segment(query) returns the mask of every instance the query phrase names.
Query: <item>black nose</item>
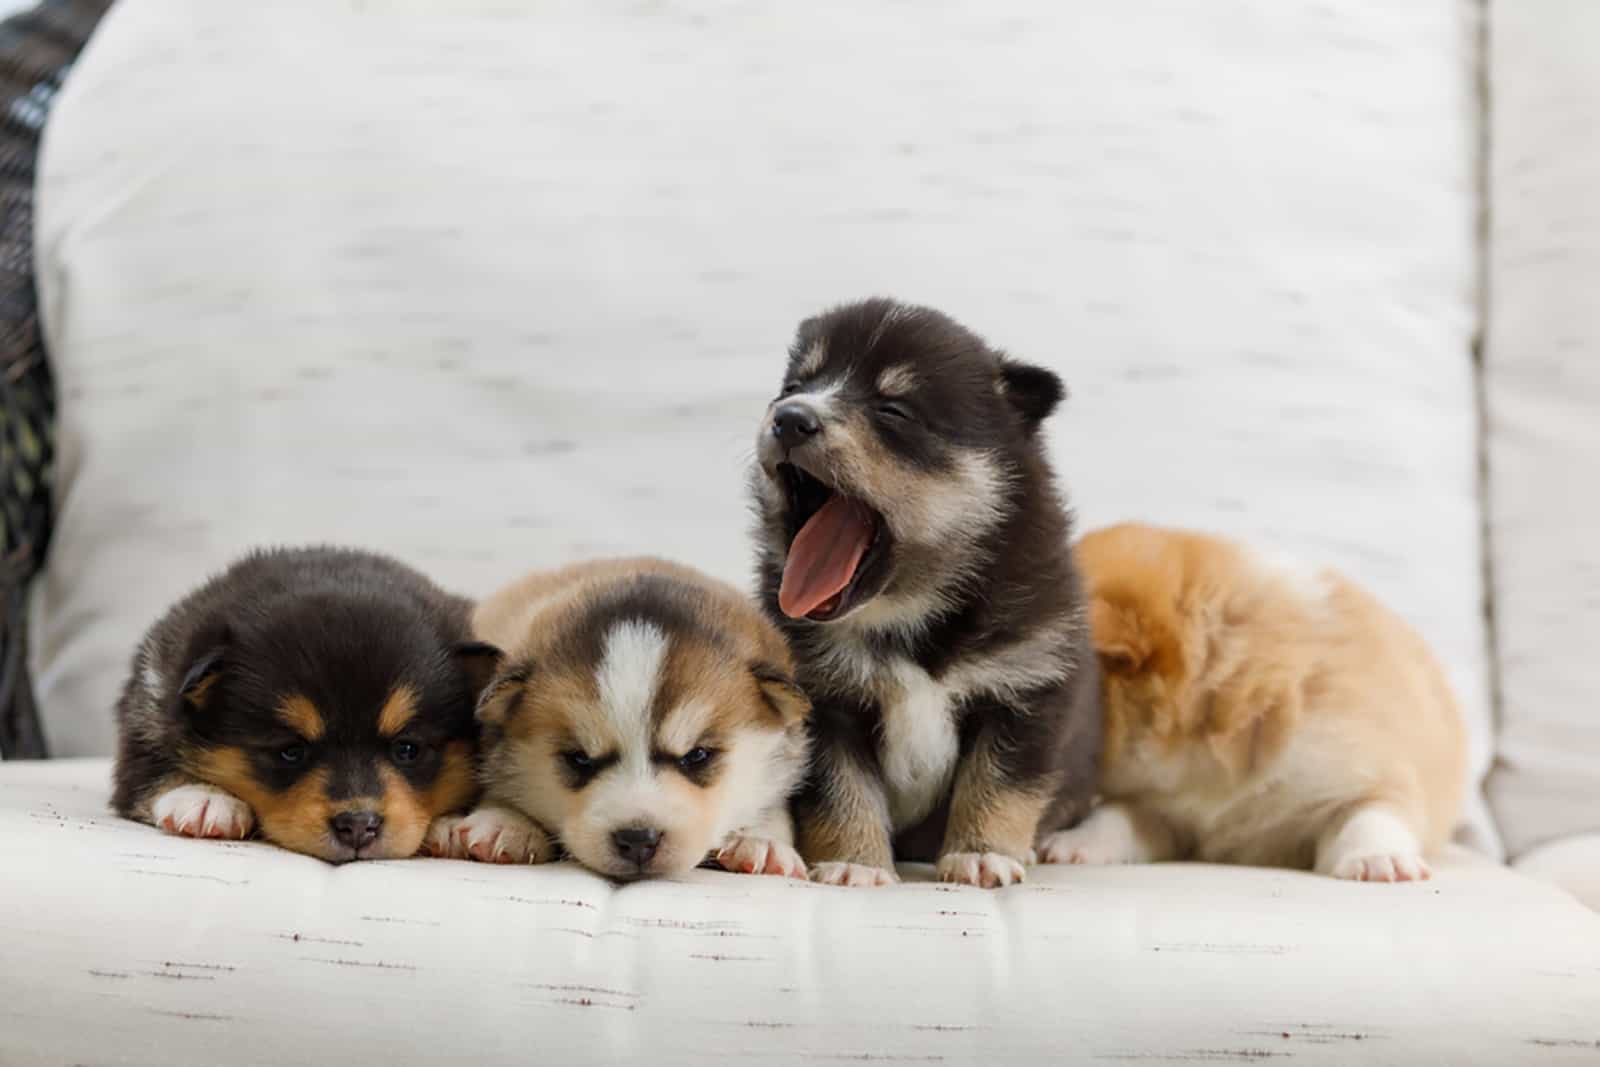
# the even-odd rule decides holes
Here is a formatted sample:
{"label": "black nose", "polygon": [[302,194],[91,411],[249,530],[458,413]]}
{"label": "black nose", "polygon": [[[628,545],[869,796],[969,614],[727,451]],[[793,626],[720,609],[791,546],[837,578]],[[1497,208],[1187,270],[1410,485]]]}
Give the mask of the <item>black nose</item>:
{"label": "black nose", "polygon": [[787,403],[777,408],[772,417],[771,432],[785,448],[793,448],[803,443],[821,431],[821,425],[814,410],[802,403]]}
{"label": "black nose", "polygon": [[615,831],[612,836],[614,846],[620,856],[642,868],[653,858],[657,851],[662,835],[661,831],[651,828],[633,827]]}
{"label": "black nose", "polygon": [[369,844],[377,838],[381,832],[383,821],[382,815],[373,811],[350,811],[337,814],[330,821],[334,836],[343,844],[353,849],[359,849]]}

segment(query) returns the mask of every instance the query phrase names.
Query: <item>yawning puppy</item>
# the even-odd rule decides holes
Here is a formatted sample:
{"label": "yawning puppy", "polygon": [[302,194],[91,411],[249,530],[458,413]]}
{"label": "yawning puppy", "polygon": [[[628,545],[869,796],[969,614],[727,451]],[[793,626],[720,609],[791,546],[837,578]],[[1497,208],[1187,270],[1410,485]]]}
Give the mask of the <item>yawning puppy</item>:
{"label": "yawning puppy", "polygon": [[1429,877],[1425,856],[1445,843],[1456,818],[1467,766],[1463,725],[1445,676],[1422,639],[1396,615],[1343,577],[1273,559],[1217,537],[1127,524],[1089,534],[1077,552],[1091,595],[1094,638],[1104,671],[1107,736],[1102,787],[1106,800],[1081,826],[1056,835],[1040,847],[1045,861],[1093,863],[1142,862],[1180,858],[1306,868],[1345,879],[1404,881]]}
{"label": "yawning puppy", "polygon": [[368,553],[315,548],[259,552],[247,557],[179,602],[155,625],[141,644],[117,709],[119,738],[112,806],[120,814],[190,837],[243,838],[256,829],[274,844],[334,862],[412,856],[433,818],[468,806],[474,795],[474,699],[495,663],[496,650],[470,642],[468,601],[445,593],[403,564]]}
{"label": "yawning puppy", "polygon": [[804,877],[804,866],[794,848],[787,802],[805,769],[808,702],[792,681],[792,658],[781,636],[739,592],[688,568],[649,558],[591,562],[525,578],[482,602],[475,616],[475,632],[507,649],[507,657],[478,706],[484,729],[484,803],[475,813],[429,837],[434,854],[501,862],[543,862],[559,847],[592,870],[618,879],[684,873],[712,856],[730,870]]}
{"label": "yawning puppy", "polygon": [[818,881],[851,885],[891,882],[894,859],[933,860],[945,880],[996,887],[1020,880],[1039,835],[1073,824],[1088,808],[1099,741],[1098,681],[1079,584],[1069,552],[1069,520],[1045,457],[1038,429],[1064,395],[1053,372],[1008,359],[938,311],[877,300],[839,308],[800,325],[781,390],[761,424],[753,482],[760,521],[760,578],[765,606],[791,638],[800,667],[799,680],[814,702],[814,766],[796,807],[800,849]]}

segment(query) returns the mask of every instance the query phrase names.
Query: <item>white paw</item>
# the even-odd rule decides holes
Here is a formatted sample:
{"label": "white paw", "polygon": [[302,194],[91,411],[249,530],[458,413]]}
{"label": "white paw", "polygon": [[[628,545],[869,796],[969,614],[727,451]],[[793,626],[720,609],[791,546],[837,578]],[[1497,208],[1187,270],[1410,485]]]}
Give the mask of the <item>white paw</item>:
{"label": "white paw", "polygon": [[534,864],[546,862],[552,858],[553,849],[548,836],[541,828],[518,813],[500,807],[486,807],[478,809],[456,822],[453,828],[454,841],[451,854],[482,862],[502,864]]}
{"label": "white paw", "polygon": [[431,822],[418,850],[418,855],[438,858],[461,859],[468,859],[464,843],[459,840],[456,834],[457,829],[464,820],[462,816],[449,815],[437,817]]}
{"label": "white paw", "polygon": [[893,871],[874,866],[841,862],[826,862],[813,865],[810,870],[810,879],[820,884],[839,886],[883,886],[895,884],[899,879]]}
{"label": "white paw", "polygon": [[1380,882],[1400,882],[1428,880],[1431,876],[1431,870],[1421,856],[1413,853],[1382,853],[1362,856],[1347,856],[1334,865],[1330,873],[1335,878],[1359,881]]}
{"label": "white paw", "polygon": [[1038,850],[1038,862],[1049,864],[1104,865],[1136,862],[1137,858],[1128,848],[1122,847],[1127,843],[1114,835],[1097,832],[1093,825],[1082,824],[1077,827],[1051,834],[1042,841]]}
{"label": "white paw", "polygon": [[791,846],[769,838],[754,836],[731,835],[716,855],[717,862],[726,870],[739,873],[775,875],[803,879],[807,877],[806,865],[796,850]]}
{"label": "white paw", "polygon": [[987,888],[997,888],[1022,882],[1024,878],[1024,865],[1014,858],[994,852],[974,853],[949,853],[939,858],[936,867],[937,876],[941,881],[958,883]]}
{"label": "white paw", "polygon": [[255,821],[251,808],[242,801],[227,793],[207,785],[185,785],[173,789],[156,798],[151,809],[154,823],[166,831],[189,837],[224,839],[243,839],[252,831]]}

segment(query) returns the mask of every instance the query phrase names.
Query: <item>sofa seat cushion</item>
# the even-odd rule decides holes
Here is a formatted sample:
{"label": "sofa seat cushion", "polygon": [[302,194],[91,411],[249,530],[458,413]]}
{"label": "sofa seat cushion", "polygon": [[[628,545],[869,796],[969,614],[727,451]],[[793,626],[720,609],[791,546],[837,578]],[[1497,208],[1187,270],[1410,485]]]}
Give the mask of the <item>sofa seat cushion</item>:
{"label": "sofa seat cushion", "polygon": [[1558,885],[1593,909],[1600,911],[1600,834],[1585,834],[1551,841],[1524,854],[1516,861],[1515,867],[1520,872]]}
{"label": "sofa seat cushion", "polygon": [[1600,999],[1600,918],[1557,889],[1455,850],[1429,883],[1395,886],[1346,883],[1294,872],[1189,865],[1034,869],[1025,884],[998,892],[938,885],[919,867],[897,888],[861,891],[700,870],[680,880],[618,886],[569,865],[507,868],[431,859],[334,867],[264,845],[184,840],[107,815],[104,761],[0,765],[0,1061],[11,1067],[109,1062],[170,1067],[306,1062],[519,1064],[701,1064],[724,1057],[772,1064],[845,1062],[1038,1064],[1294,1058],[1295,1064],[1565,1062],[1600,1038],[1593,1007]]}

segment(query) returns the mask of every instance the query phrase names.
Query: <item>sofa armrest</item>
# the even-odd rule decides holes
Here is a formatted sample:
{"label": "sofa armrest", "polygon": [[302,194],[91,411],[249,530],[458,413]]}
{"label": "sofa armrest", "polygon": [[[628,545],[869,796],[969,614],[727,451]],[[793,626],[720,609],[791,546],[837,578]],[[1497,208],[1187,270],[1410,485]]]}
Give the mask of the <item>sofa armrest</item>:
{"label": "sofa armrest", "polygon": [[42,563],[50,532],[54,393],[39,322],[33,268],[33,185],[39,140],[52,99],[111,0],[47,0],[34,9],[0,23],[0,155],[0,758],[43,757],[46,747],[28,678],[24,621],[27,584]]}

